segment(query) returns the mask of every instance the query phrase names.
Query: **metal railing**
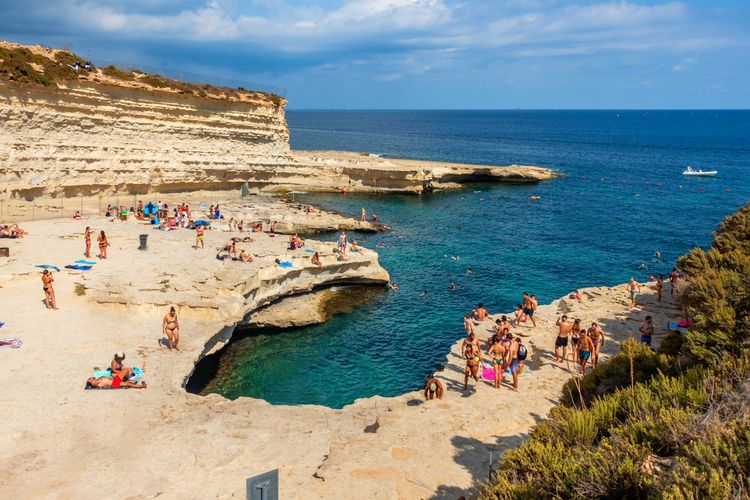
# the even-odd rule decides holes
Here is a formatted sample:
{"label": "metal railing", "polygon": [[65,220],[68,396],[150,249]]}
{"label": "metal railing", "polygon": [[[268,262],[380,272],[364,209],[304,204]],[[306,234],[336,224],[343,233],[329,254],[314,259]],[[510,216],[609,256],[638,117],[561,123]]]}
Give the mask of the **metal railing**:
{"label": "metal railing", "polygon": [[136,71],[150,75],[158,75],[175,80],[195,84],[208,84],[235,89],[240,89],[248,91],[259,91],[278,95],[282,97],[287,97],[287,89],[281,87],[255,82],[212,74],[203,74],[146,65],[140,65],[109,60],[95,59],[89,59],[92,63],[100,69],[111,65],[123,71]]}

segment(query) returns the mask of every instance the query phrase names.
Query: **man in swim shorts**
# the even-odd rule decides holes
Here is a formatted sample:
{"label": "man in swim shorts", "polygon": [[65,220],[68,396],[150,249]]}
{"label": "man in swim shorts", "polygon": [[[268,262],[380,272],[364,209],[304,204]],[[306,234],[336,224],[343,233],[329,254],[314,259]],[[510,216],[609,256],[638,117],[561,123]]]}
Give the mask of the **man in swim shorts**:
{"label": "man in swim shorts", "polygon": [[639,328],[639,332],[641,333],[641,337],[640,341],[650,347],[652,342],[652,337],[654,333],[653,319],[652,316],[646,316],[645,320],[642,323]]}
{"label": "man in swim shorts", "polygon": [[508,333],[508,338],[510,345],[507,355],[508,363],[508,368],[511,373],[513,380],[513,389],[516,393],[518,390],[518,377],[520,373],[520,362],[518,358],[519,349],[520,343],[516,342],[512,333]]}
{"label": "man in swim shorts", "polygon": [[[555,344],[555,362],[561,363],[567,358],[567,347],[568,346],[570,333],[572,329],[572,324],[568,320],[567,316],[564,315],[557,319],[556,324],[558,327],[558,332]],[[562,356],[559,355],[560,348],[562,348]]]}
{"label": "man in swim shorts", "polygon": [[588,363],[591,356],[591,353],[594,347],[592,341],[587,334],[583,334],[583,335],[579,337],[579,341],[578,348],[579,346],[578,357],[579,363],[582,368],[582,373],[585,377],[586,373],[586,367]]}
{"label": "man in swim shorts", "polygon": [[640,287],[639,282],[638,284],[632,276],[627,286],[627,290],[629,294],[630,302],[630,307],[635,309],[637,297],[640,293]]}
{"label": "man in swim shorts", "polygon": [[524,315],[526,318],[531,320],[533,326],[531,327],[536,327],[536,323],[534,317],[535,308],[534,303],[531,296],[527,292],[523,292],[523,302],[522,306]]}
{"label": "man in swim shorts", "polygon": [[426,381],[424,388],[424,395],[426,400],[438,399],[442,399],[444,390],[443,386],[440,380],[434,377],[432,377]]}
{"label": "man in swim shorts", "polygon": [[204,230],[205,232],[203,225],[201,225],[196,227],[196,240],[195,247],[197,251],[199,244],[200,248],[204,248]]}
{"label": "man in swim shorts", "polygon": [[596,322],[592,322],[592,323],[588,330],[587,329],[587,334],[591,341],[592,345],[593,367],[596,368],[598,361],[600,351],[605,339],[603,330],[598,325]]}

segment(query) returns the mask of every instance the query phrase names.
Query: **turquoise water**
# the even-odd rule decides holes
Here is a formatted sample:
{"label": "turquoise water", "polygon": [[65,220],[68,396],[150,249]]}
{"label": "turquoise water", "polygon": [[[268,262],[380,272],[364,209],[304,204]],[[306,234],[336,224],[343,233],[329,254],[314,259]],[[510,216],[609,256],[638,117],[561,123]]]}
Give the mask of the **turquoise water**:
{"label": "turquoise water", "polygon": [[[230,345],[221,357],[218,377],[205,389],[232,398],[248,395],[281,404],[320,404],[339,408],[361,397],[395,395],[420,388],[425,377],[442,362],[452,343],[462,336],[462,314],[482,300],[491,311],[510,311],[525,289],[535,294],[543,304],[579,287],[622,283],[632,276],[644,281],[650,272],[667,274],[675,258],[694,246],[706,245],[717,222],[750,199],[750,112],[740,111],[583,111],[512,111],[504,112],[288,112],[294,149],[347,149],[401,157],[494,164],[526,163],[563,170],[567,177],[534,186],[477,185],[463,191],[422,196],[380,195],[305,195],[304,201],[357,216],[362,206],[379,213],[379,220],[393,227],[391,233],[358,236],[359,243],[379,250],[381,261],[402,291],[380,295],[350,314],[338,316],[323,325],[246,337]],[[690,179],[680,175],[686,165],[720,170],[718,179]],[[662,263],[653,260],[656,249],[662,251]],[[448,290],[451,280],[459,286],[455,293]],[[530,195],[543,197],[531,202]],[[470,266],[476,274],[465,274]]]}

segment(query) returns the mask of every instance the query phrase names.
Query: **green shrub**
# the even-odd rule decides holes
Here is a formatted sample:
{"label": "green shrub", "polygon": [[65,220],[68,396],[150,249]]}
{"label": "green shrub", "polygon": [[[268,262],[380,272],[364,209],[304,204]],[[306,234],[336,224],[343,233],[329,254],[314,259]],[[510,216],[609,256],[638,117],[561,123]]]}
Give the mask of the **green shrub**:
{"label": "green shrub", "polygon": [[[521,446],[502,455],[494,476],[480,494],[485,498],[750,498],[750,350],[747,343],[750,333],[750,204],[721,223],[710,251],[696,249],[679,259],[679,266],[691,277],[682,299],[693,319],[687,338],[673,332],[664,340],[658,354],[630,340],[624,342],[622,352],[581,379],[566,383],[561,401]],[[677,358],[691,355],[698,363],[682,367]],[[634,369],[631,381],[631,359]]]}
{"label": "green shrub", "polygon": [[115,78],[122,80],[131,81],[135,79],[132,71],[125,71],[118,68],[113,65],[109,65],[102,69],[103,74]]}

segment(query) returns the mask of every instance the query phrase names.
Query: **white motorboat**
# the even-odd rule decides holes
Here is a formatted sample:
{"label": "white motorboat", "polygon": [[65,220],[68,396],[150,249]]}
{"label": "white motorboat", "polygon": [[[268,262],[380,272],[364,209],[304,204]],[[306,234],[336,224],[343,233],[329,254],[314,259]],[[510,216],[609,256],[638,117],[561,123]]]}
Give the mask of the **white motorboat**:
{"label": "white motorboat", "polygon": [[689,166],[681,173],[686,176],[714,176],[718,174],[718,171],[714,170],[702,170],[700,169],[696,170]]}

